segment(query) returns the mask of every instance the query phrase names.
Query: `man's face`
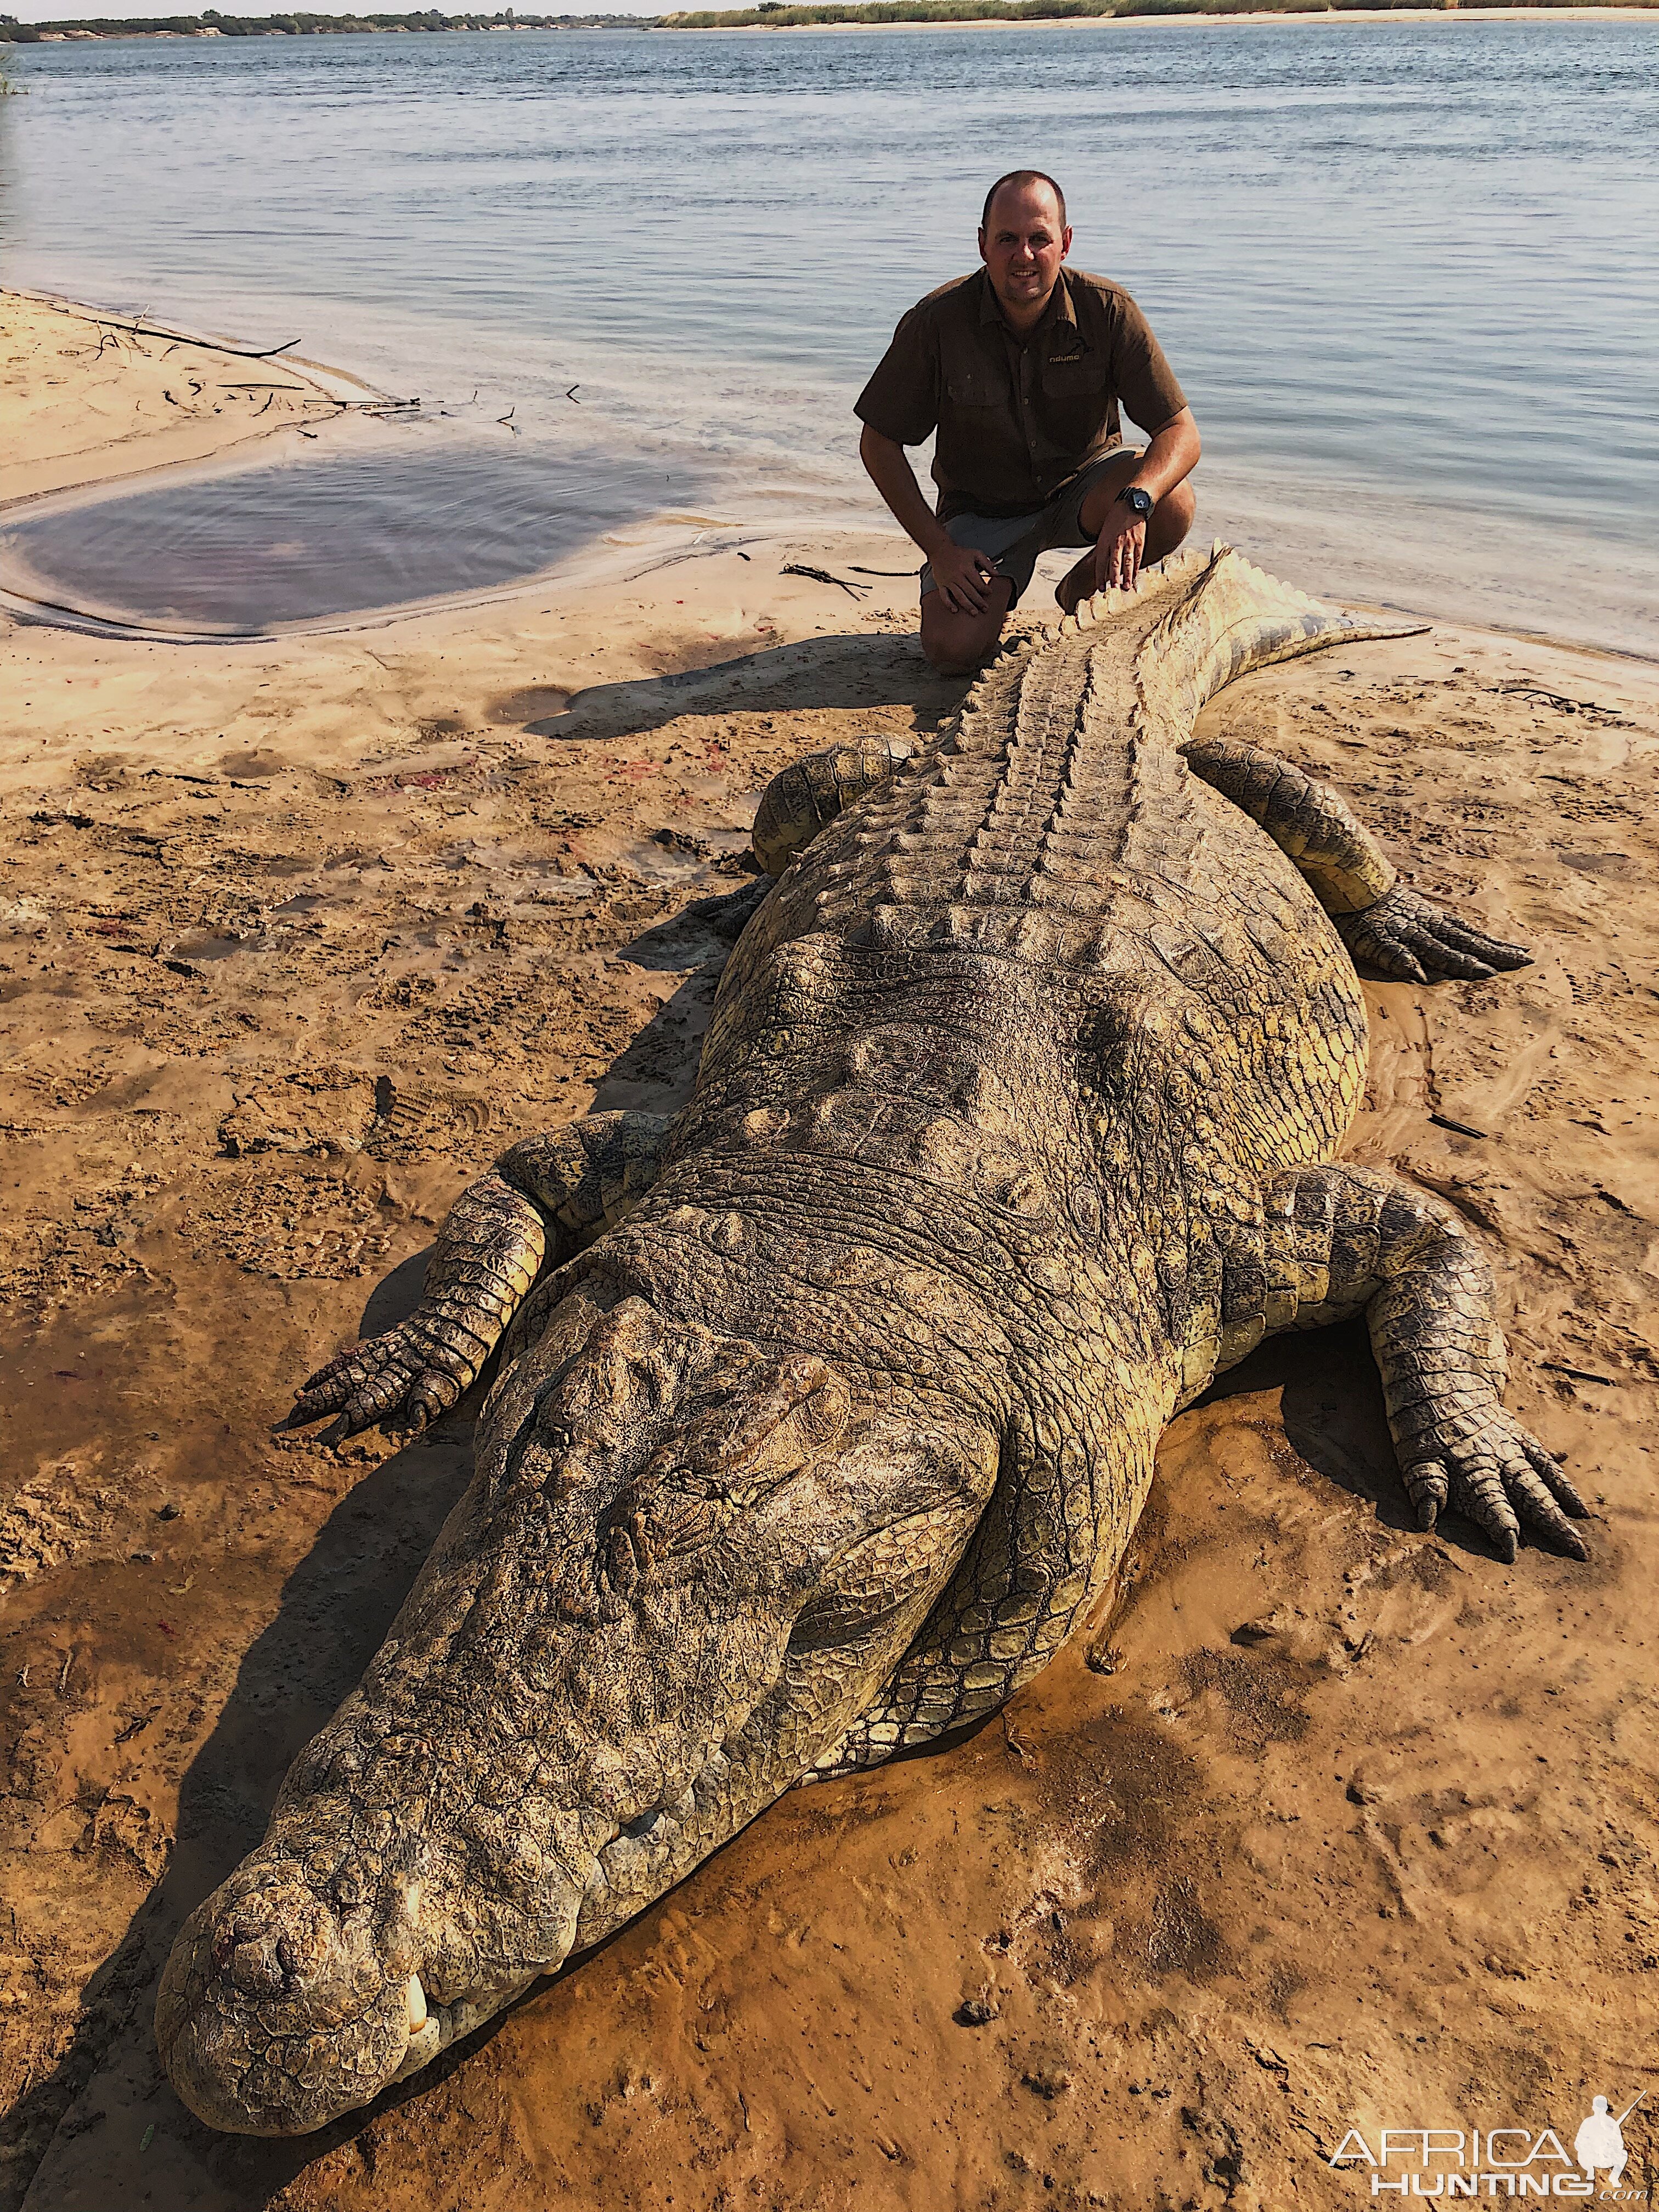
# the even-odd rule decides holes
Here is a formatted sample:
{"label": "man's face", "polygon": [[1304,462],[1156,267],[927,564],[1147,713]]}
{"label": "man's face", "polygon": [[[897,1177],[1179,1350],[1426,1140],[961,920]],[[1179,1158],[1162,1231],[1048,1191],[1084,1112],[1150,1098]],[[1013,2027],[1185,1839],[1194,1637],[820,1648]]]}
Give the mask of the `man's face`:
{"label": "man's face", "polygon": [[1060,222],[1059,205],[1050,187],[1041,185],[1005,186],[994,201],[988,226],[979,232],[979,245],[994,289],[1005,309],[1018,319],[1042,309],[1057,280],[1060,264],[1071,246],[1072,231]]}

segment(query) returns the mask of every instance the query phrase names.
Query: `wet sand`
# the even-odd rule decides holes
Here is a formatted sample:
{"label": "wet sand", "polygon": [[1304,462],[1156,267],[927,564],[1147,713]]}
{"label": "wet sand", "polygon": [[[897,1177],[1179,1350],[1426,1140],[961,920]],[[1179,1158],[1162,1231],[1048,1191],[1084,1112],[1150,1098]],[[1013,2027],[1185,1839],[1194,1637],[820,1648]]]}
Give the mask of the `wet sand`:
{"label": "wet sand", "polygon": [[[690,559],[643,577],[343,635],[217,647],[148,644],[8,625],[0,795],[4,1504],[0,1509],[0,1674],[7,1701],[0,2203],[43,2211],[527,2212],[532,2207],[1343,2206],[1371,2192],[1323,2164],[1349,2127],[1511,2125],[1571,2135],[1596,2094],[1622,2107],[1649,2080],[1659,1933],[1654,1888],[1655,1291],[1659,1266],[1653,945],[1659,933],[1659,676],[1644,665],[1455,629],[1272,670],[1224,695],[1209,720],[1331,775],[1415,884],[1531,942],[1537,964],[1487,986],[1370,986],[1374,1074],[1350,1154],[1401,1171],[1460,1206],[1498,1266],[1520,1410],[1596,1503],[1589,1567],[1528,1550],[1505,1568],[1466,1525],[1412,1530],[1361,1333],[1272,1342],[1174,1425],[1120,1594],[999,1720],[927,1758],[789,1796],[653,1910],[373,2112],[297,2145],[214,2137],[160,2081],[149,2030],[155,1976],[179,1918],[255,1840],[288,1760],[359,1676],[465,1474],[472,1407],[410,1448],[270,1435],[298,1381],[334,1346],[407,1310],[445,1206],[516,1134],[605,1105],[670,1106],[686,1094],[720,966],[752,884],[744,850],[758,789],[790,757],[844,734],[931,730],[961,694],[920,661],[903,580],[863,603],[780,568],[904,563],[892,534]],[[1646,2186],[1657,2149],[1645,2105],[1626,2124],[1631,2185]],[[49,453],[82,434],[42,402],[30,434]]]}
{"label": "wet sand", "polygon": [[284,429],[312,434],[338,416],[342,406],[383,398],[353,377],[300,360],[280,348],[266,358],[164,331],[137,319],[0,289],[0,505],[210,458]]}

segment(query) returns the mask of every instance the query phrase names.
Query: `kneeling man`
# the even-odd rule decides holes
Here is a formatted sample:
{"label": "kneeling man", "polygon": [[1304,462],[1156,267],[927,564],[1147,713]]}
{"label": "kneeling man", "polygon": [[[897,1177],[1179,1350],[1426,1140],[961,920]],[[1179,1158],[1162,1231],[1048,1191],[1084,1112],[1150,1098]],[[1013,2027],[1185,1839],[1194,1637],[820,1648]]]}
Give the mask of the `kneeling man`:
{"label": "kneeling man", "polygon": [[[897,520],[927,557],[921,573],[921,644],[930,663],[944,672],[971,669],[988,653],[1043,551],[1060,545],[1089,547],[1055,592],[1064,610],[1098,588],[1133,583],[1141,566],[1163,558],[1187,536],[1195,508],[1188,478],[1201,450],[1194,416],[1146,319],[1127,291],[1104,279],[1062,267],[1073,240],[1060,187],[1044,173],[1023,169],[1000,179],[988,195],[977,240],[984,268],[931,293],[907,314],[858,402],[864,465]],[[905,453],[936,430],[937,514],[930,510]],[[1151,439],[1144,453],[1122,446],[1119,402]]]}

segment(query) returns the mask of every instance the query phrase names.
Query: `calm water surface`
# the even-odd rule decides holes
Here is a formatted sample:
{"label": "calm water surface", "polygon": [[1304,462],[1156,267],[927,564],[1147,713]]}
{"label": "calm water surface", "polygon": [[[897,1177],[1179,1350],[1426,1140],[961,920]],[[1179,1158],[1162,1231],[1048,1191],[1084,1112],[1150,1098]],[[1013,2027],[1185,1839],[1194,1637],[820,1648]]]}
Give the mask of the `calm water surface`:
{"label": "calm water surface", "polygon": [[0,242],[5,279],[303,349],[451,410],[349,477],[298,467],[270,559],[246,547],[228,612],[200,581],[264,493],[228,479],[103,502],[99,514],[12,521],[0,550],[83,601],[234,623],[294,608],[295,561],[327,569],[300,591],[311,612],[557,568],[656,498],[738,526],[878,516],[856,462],[851,403],[900,312],[926,289],[970,267],[979,201],[990,174],[1023,161],[1053,168],[1068,187],[1079,264],[1127,281],[1152,317],[1205,431],[1200,528],[1233,536],[1312,586],[1659,653],[1659,23],[1435,21],[769,34],[560,33],[65,46],[15,51],[28,97],[0,104]]}

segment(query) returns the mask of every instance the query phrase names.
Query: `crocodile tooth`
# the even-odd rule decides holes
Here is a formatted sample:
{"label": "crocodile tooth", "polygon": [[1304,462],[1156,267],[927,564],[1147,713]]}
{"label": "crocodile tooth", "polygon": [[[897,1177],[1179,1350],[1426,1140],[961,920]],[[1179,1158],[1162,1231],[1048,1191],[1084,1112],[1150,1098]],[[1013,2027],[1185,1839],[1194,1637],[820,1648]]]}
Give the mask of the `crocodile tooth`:
{"label": "crocodile tooth", "polygon": [[410,1974],[407,1988],[407,2000],[410,2035],[419,2034],[425,2026],[428,2019],[428,2005],[422,1984],[418,1974]]}

